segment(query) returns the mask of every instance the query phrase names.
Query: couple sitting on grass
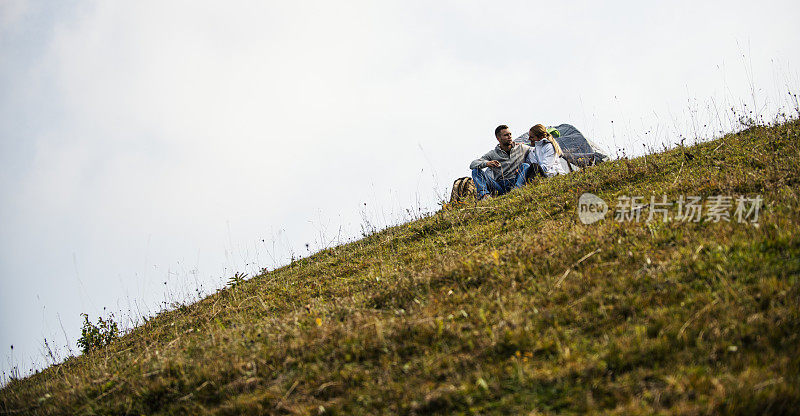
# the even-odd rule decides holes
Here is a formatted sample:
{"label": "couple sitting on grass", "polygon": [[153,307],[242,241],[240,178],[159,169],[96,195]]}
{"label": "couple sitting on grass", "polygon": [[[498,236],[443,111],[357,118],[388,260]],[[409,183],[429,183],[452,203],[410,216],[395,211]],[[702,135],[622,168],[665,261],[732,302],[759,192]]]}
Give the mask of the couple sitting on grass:
{"label": "couple sitting on grass", "polygon": [[[536,176],[550,177],[566,173],[558,159],[563,153],[553,134],[558,134],[558,130],[548,129],[543,124],[538,124],[530,128],[527,140],[524,136],[519,137],[516,141],[512,140],[512,134],[508,126],[500,125],[494,131],[499,144],[492,150],[469,164],[479,200],[490,198],[492,194],[502,195],[514,188],[520,187],[526,183],[529,178]],[[489,168],[490,172],[485,172],[483,168]]]}

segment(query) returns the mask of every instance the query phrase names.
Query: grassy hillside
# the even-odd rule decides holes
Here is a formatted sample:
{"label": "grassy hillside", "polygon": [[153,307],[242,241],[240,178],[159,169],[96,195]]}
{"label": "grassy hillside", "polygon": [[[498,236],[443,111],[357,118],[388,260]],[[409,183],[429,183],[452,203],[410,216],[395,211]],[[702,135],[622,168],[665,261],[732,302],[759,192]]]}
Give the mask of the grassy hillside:
{"label": "grassy hillside", "polygon": [[[539,182],[489,202],[449,208],[427,218],[383,231],[353,243],[329,249],[273,272],[258,276],[190,305],[158,316],[103,350],[72,359],[26,379],[13,381],[0,392],[0,414],[541,414],[588,411],[613,414],[679,413],[790,414],[800,410],[800,162],[800,123],[795,121],[772,127],[756,127],[711,142],[632,160],[619,160],[573,174]],[[680,195],[762,196],[758,224],[737,223],[734,198],[730,222],[689,222],[656,220],[646,224],[647,207],[640,222],[614,222],[614,208],[620,195],[649,197],[652,193],[676,201]],[[575,215],[579,195],[591,191],[610,204],[607,218],[584,226]]]}

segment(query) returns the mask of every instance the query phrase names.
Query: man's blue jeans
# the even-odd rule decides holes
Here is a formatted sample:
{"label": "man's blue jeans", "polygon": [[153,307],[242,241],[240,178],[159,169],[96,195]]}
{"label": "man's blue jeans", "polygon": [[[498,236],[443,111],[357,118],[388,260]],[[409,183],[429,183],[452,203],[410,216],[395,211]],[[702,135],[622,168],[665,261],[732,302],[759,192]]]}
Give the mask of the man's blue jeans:
{"label": "man's blue jeans", "polygon": [[478,196],[479,199],[493,191],[494,191],[499,195],[505,194],[512,189],[520,187],[525,184],[527,172],[530,166],[528,163],[522,163],[518,169],[516,179],[501,180],[497,181],[489,177],[480,169],[472,169],[472,177],[476,187]]}

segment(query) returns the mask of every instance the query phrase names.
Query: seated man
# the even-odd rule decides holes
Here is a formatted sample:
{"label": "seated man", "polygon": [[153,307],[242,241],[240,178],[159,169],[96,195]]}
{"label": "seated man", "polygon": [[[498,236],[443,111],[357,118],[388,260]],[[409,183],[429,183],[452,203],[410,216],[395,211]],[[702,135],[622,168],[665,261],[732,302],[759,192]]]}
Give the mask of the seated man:
{"label": "seated man", "polygon": [[[499,143],[496,148],[470,163],[470,168],[472,172],[472,177],[476,187],[479,200],[489,197],[492,190],[500,195],[525,184],[527,171],[530,165],[523,162],[531,148],[530,146],[513,142],[512,135],[507,125],[500,125],[495,130],[495,135]],[[482,169],[487,167],[492,170],[493,178],[485,174]]]}

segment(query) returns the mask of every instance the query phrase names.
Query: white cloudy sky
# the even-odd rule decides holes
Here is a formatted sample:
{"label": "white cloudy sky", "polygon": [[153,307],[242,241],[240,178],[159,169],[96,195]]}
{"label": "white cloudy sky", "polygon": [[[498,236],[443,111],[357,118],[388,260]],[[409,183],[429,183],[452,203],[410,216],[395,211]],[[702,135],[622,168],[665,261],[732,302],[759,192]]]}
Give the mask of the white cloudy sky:
{"label": "white cloudy sky", "polygon": [[200,286],[207,292],[219,287],[227,276],[282,264],[292,252],[299,255],[361,234],[362,225],[386,226],[415,212],[431,210],[454,178],[467,175],[468,162],[494,146],[493,128],[503,122],[520,134],[534,123],[557,124],[569,122],[609,149],[624,148],[629,155],[684,136],[709,136],[732,125],[729,107],[747,104],[770,117],[786,103],[788,89],[798,93],[798,4],[793,1],[684,1],[666,2],[396,1],[327,2],[69,1],[0,0],[0,358],[2,370],[43,364],[42,339],[74,350],[83,311],[95,317],[105,309],[127,317],[157,312],[160,302],[182,301]]}

